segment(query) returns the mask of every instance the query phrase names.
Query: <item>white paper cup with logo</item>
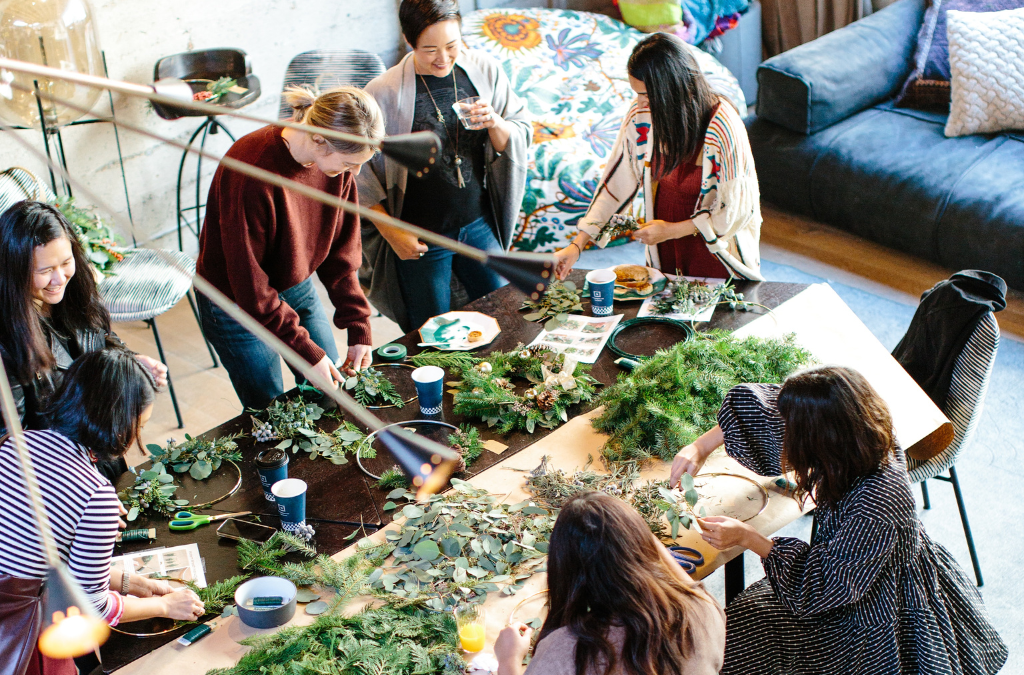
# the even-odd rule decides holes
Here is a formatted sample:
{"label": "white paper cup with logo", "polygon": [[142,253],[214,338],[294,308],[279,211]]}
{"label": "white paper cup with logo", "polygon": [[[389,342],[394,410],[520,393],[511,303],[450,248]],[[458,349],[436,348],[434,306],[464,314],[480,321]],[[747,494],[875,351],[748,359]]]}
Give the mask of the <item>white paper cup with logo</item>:
{"label": "white paper cup with logo", "polygon": [[591,309],[594,316],[607,316],[612,314],[616,276],[614,271],[605,269],[588,271],[586,278],[589,288]]}
{"label": "white paper cup with logo", "polygon": [[283,530],[294,533],[305,527],[306,503],[307,484],[302,480],[294,478],[288,478],[274,483],[271,490],[277,504]]}
{"label": "white paper cup with logo", "polygon": [[445,372],[442,368],[435,366],[424,366],[415,369],[411,375],[416,387],[421,415],[436,415],[442,412],[443,383]]}
{"label": "white paper cup with logo", "polygon": [[471,120],[473,106],[487,102],[479,97],[469,97],[458,101],[451,106],[465,128],[469,130],[477,130],[483,128],[483,123],[473,124]]}

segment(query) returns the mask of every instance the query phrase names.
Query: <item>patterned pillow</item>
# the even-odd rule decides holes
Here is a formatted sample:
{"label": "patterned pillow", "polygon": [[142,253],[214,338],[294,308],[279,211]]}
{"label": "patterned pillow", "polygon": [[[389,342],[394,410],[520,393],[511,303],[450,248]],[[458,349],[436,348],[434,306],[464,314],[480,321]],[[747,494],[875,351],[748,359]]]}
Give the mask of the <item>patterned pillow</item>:
{"label": "patterned pillow", "polygon": [[[513,247],[523,251],[551,252],[566,245],[576,234],[575,225],[589,207],[626,111],[634,99],[625,67],[632,49],[644,34],[620,22],[599,14],[562,10],[534,9],[477,10],[464,17],[463,36],[468,47],[489,53],[500,62],[515,91],[524,99],[533,118],[534,133],[528,172],[528,182]],[[690,46],[695,59],[714,89],[731,100],[743,116],[747,115],[744,96],[735,77],[710,54]]]}
{"label": "patterned pillow", "polygon": [[981,133],[990,133],[1014,129],[1024,129],[1024,44],[1024,8],[985,14],[949,11],[948,18],[949,55],[952,77],[952,104],[944,135],[950,137]]}
{"label": "patterned pillow", "polygon": [[934,0],[926,11],[918,36],[913,69],[896,101],[896,106],[948,111],[949,98],[948,89],[936,83],[951,81],[947,37],[947,12],[951,10],[968,12],[985,13],[1024,7],[1024,0]]}

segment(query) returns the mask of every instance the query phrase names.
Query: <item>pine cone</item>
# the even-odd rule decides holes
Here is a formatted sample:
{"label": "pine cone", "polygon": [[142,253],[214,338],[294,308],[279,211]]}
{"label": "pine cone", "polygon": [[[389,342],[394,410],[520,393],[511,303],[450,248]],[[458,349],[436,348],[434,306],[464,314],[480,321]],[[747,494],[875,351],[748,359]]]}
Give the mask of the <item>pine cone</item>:
{"label": "pine cone", "polygon": [[544,353],[549,351],[548,349],[539,345],[533,345],[535,346],[528,347],[526,351],[530,352],[530,356],[534,358],[538,358]]}
{"label": "pine cone", "polygon": [[535,401],[538,407],[542,410],[550,410],[554,405],[558,398],[558,394],[555,392],[550,390],[546,390],[541,392],[536,396]]}
{"label": "pine cone", "polygon": [[253,436],[256,441],[261,442],[268,442],[277,439],[278,435],[275,433],[273,425],[268,422],[263,422],[254,417],[250,417],[253,423]]}
{"label": "pine cone", "polygon": [[460,473],[466,471],[467,467],[465,460],[461,452],[458,452],[459,456],[454,473]]}

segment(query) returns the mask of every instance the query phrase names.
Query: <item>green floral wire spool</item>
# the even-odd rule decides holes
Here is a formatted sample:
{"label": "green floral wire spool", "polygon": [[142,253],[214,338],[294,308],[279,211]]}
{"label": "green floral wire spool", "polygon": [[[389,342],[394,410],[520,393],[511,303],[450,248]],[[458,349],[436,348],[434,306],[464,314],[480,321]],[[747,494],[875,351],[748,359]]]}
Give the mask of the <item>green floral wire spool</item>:
{"label": "green floral wire spool", "polygon": [[613,331],[609,338],[607,345],[608,349],[618,357],[640,362],[652,357],[628,353],[617,345],[617,340],[621,334],[625,330],[643,326],[659,325],[677,329],[685,335],[679,342],[691,339],[694,335],[694,330],[690,325],[684,322],[663,317],[640,317],[622,321]]}

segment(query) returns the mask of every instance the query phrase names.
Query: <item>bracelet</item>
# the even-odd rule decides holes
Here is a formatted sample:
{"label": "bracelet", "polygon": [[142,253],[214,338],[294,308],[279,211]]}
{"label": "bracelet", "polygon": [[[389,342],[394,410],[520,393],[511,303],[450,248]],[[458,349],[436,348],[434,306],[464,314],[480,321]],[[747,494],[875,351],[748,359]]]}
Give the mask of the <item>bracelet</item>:
{"label": "bracelet", "polygon": [[125,596],[129,595],[130,585],[130,581],[131,573],[125,568],[122,573],[121,590],[121,594]]}
{"label": "bracelet", "polygon": [[579,252],[580,252],[579,255],[583,254],[582,253],[582,250],[580,246],[574,241],[572,242],[570,242],[570,246],[576,246]]}

